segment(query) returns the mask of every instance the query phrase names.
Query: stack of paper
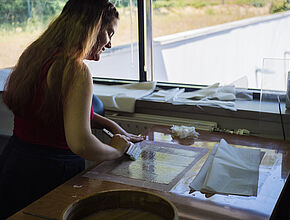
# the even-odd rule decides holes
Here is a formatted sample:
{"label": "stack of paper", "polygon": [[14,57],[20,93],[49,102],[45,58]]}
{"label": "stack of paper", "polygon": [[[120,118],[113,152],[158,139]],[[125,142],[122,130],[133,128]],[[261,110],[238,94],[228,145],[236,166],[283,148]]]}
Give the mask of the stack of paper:
{"label": "stack of paper", "polygon": [[233,147],[227,144],[227,142],[223,139],[221,139],[220,143],[216,145],[210,154],[200,171],[190,185],[190,189],[196,191],[200,191],[204,193],[232,194],[250,196],[256,196],[257,192],[260,158],[260,150],[256,149],[242,148]]}

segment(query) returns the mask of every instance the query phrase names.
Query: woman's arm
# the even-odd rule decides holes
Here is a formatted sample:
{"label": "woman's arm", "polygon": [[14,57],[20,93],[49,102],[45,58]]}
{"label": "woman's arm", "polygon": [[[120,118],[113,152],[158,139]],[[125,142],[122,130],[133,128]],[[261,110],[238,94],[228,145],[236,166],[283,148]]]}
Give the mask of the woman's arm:
{"label": "woman's arm", "polygon": [[136,142],[144,140],[144,137],[142,136],[138,136],[127,132],[119,125],[115,122],[111,120],[96,113],[94,113],[92,121],[92,128],[97,128],[101,129],[105,128],[110,131],[114,134],[121,134],[127,137],[129,141],[134,142]]}
{"label": "woman's arm", "polygon": [[75,76],[74,82],[70,87],[68,94],[64,101],[63,111],[64,117],[64,125],[66,140],[68,145],[73,152],[88,160],[100,161],[109,160],[115,159],[123,155],[129,146],[129,143],[126,137],[122,135],[114,135],[109,145],[103,143],[98,139],[91,133],[90,118],[91,100],[93,88],[92,80],[91,75],[87,69],[87,68],[81,66]]}

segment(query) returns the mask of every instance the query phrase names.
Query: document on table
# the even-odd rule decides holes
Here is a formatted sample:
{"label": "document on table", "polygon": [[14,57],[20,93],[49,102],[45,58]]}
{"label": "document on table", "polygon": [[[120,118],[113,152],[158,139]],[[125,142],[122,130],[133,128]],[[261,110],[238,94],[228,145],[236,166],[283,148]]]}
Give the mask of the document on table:
{"label": "document on table", "polygon": [[224,139],[221,139],[220,143],[216,145],[210,154],[209,154],[208,158],[194,180],[192,182],[189,187],[193,190],[202,191],[200,192],[207,193],[232,194],[250,196],[256,196],[257,194],[258,179],[259,173],[260,156],[261,152],[257,149],[241,148],[233,147],[229,145]]}
{"label": "document on table", "polygon": [[180,145],[175,143],[169,143],[145,140],[137,143],[142,150],[141,154],[136,161],[129,160],[128,157],[124,156],[118,159],[110,161],[106,161],[100,164],[93,169],[86,172],[83,176],[90,178],[98,179],[130,185],[142,187],[157,190],[166,191],[170,191],[199,160],[206,154],[208,150],[204,148]]}

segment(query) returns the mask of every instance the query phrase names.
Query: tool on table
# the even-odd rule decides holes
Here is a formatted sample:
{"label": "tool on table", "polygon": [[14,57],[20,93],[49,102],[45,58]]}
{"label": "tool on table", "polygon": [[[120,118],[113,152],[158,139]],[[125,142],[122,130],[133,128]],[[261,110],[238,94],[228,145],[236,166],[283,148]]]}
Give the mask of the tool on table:
{"label": "tool on table", "polygon": [[[130,142],[130,145],[128,149],[125,154],[129,156],[131,160],[137,160],[140,155],[142,151],[142,150],[138,145],[137,147],[134,143]],[[104,128],[103,131],[106,134],[110,137],[111,137],[112,139],[113,135],[111,132]]]}
{"label": "tool on table", "polygon": [[26,215],[30,215],[31,216],[40,218],[48,220],[59,220],[57,218],[53,218],[40,215],[36,214],[34,214],[27,212],[23,211],[22,213]]}

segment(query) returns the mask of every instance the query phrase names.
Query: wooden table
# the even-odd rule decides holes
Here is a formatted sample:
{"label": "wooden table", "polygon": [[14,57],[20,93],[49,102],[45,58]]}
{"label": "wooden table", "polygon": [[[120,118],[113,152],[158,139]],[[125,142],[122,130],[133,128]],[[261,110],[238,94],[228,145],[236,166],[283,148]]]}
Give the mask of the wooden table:
{"label": "wooden table", "polygon": [[180,219],[282,219],[289,219],[289,194],[288,179],[290,168],[290,142],[276,140],[249,136],[241,136],[222,133],[199,131],[200,135],[198,139],[179,140],[171,135],[169,127],[157,126],[150,129],[146,134],[147,140],[153,141],[175,143],[200,148],[208,148],[207,152],[195,165],[195,172],[201,167],[216,142],[223,138],[231,145],[238,145],[250,147],[259,148],[264,152],[264,156],[260,166],[259,176],[258,193],[257,197],[253,196],[215,195],[206,199],[204,195],[197,191],[190,195],[187,181],[188,175],[184,175],[172,190],[168,191],[150,189],[131,185],[91,178],[83,177],[87,172],[96,168],[92,167],[71,179],[9,218],[10,220],[15,219],[31,220],[42,219],[28,215],[23,213],[25,212],[47,217],[51,219],[61,219],[62,213],[68,205],[79,199],[100,191],[116,189],[137,189],[156,193],[168,199],[174,203],[177,208]]}

